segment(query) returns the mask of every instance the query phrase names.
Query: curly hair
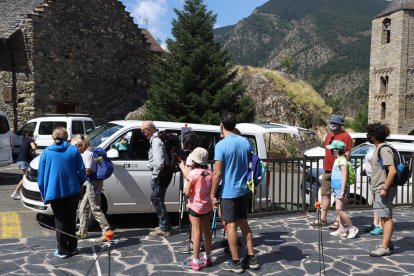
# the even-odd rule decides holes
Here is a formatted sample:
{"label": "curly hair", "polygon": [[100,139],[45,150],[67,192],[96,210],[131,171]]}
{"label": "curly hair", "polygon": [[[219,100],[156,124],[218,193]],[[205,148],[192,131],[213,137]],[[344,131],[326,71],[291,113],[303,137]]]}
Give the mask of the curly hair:
{"label": "curly hair", "polygon": [[198,135],[193,131],[190,131],[183,134],[182,139],[183,149],[185,150],[192,151],[196,148],[200,146],[200,140]]}
{"label": "curly hair", "polygon": [[380,123],[372,123],[374,124],[369,124],[366,126],[367,136],[371,137],[375,137],[379,142],[384,142],[389,135],[390,135],[390,131],[389,127]]}

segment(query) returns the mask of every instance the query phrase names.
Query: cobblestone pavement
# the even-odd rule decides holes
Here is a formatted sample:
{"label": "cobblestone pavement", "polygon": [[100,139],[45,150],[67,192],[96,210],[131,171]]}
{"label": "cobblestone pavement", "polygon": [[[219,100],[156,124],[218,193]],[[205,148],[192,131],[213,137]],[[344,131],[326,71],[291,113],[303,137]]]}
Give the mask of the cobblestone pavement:
{"label": "cobblestone pavement", "polygon": [[[56,246],[54,236],[25,239],[0,239],[0,275],[89,275],[108,275],[109,265],[111,275],[178,275],[196,273],[182,268],[181,264],[189,255],[179,253],[179,249],[186,247],[188,236],[186,232],[175,230],[172,236],[164,238],[154,238],[147,236],[149,229],[130,229],[116,231],[115,242],[109,256],[106,249],[101,253],[102,247],[87,241],[79,242],[80,254],[66,259],[57,259],[52,253]],[[414,223],[413,208],[403,207],[395,209],[395,232],[393,238],[395,249],[391,256],[378,258],[368,257],[368,252],[380,242],[381,236],[374,236],[363,232],[363,226],[372,223],[372,210],[350,211],[354,224],[360,228],[360,235],[353,240],[330,237],[328,228],[323,229],[323,244],[326,275],[414,275]],[[288,215],[267,217],[249,220],[253,231],[256,254],[261,269],[255,271],[246,271],[244,275],[318,275],[320,270],[318,247],[318,229],[309,226],[308,222],[316,217],[314,212],[306,215]],[[212,267],[202,269],[196,274],[221,275],[230,274],[220,269],[220,264],[229,258],[221,246],[222,231],[219,230],[213,244],[213,256],[215,260]],[[333,211],[329,216],[333,220]],[[95,265],[94,260],[99,254]]]}

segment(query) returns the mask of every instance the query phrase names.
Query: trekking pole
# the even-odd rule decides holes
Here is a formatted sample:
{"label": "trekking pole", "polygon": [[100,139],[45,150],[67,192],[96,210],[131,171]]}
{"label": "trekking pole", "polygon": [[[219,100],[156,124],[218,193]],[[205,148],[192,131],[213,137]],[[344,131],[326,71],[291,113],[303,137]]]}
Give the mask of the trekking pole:
{"label": "trekking pole", "polygon": [[319,275],[323,274],[322,273],[322,264],[323,266],[324,275],[326,275],[325,268],[324,257],[324,253],[322,235],[321,215],[321,209],[320,202],[317,201],[315,204],[316,209],[317,213],[318,229],[318,239],[319,265]]}
{"label": "trekking pole", "polygon": [[213,215],[212,224],[211,228],[213,232],[213,236],[215,239],[216,235],[216,231],[217,227],[216,223],[217,215],[217,209],[215,206],[213,209]]}
{"label": "trekking pole", "polygon": [[106,240],[107,240],[106,245],[108,249],[108,275],[110,275],[111,269],[111,242],[113,238],[113,232],[110,230],[109,230],[105,232],[105,236]]}

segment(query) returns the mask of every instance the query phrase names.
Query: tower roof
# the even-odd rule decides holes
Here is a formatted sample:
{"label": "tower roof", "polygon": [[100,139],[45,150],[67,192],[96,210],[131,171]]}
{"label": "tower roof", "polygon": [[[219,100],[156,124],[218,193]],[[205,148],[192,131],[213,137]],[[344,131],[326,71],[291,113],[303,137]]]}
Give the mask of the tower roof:
{"label": "tower roof", "polygon": [[382,17],[388,15],[397,11],[404,10],[414,10],[414,0],[392,0],[388,7],[386,9],[376,16],[375,17],[375,18]]}

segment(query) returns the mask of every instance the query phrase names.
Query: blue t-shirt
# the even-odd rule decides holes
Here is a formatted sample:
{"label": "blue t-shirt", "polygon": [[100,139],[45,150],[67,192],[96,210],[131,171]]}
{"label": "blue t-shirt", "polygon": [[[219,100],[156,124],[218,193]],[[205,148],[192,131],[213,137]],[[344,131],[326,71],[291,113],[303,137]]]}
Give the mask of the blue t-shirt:
{"label": "blue t-shirt", "polygon": [[221,190],[221,197],[227,199],[236,198],[246,194],[250,191],[246,183],[248,167],[251,160],[251,147],[247,139],[235,134],[231,134],[226,137],[216,145],[214,160],[223,162]]}
{"label": "blue t-shirt", "polygon": [[334,189],[342,189],[342,174],[341,167],[344,166],[348,166],[346,157],[342,157],[342,156],[336,159],[333,165],[331,177],[331,187]]}

